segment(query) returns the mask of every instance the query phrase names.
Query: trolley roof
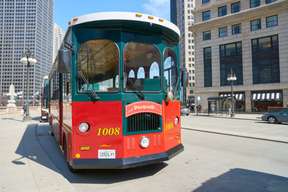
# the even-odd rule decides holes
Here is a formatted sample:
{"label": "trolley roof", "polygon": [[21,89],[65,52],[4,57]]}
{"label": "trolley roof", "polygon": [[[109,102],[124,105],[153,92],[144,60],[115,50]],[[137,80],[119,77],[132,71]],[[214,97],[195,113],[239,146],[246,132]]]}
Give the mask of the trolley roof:
{"label": "trolley roof", "polygon": [[117,20],[132,21],[147,22],[152,24],[156,24],[162,26],[171,30],[178,34],[179,37],[180,35],[180,31],[177,26],[172,23],[169,21],[158,17],[140,13],[126,12],[97,12],[99,13],[94,13],[81,16],[77,17],[74,17],[69,23],[69,27],[85,23],[96,21],[103,21],[108,20],[106,21]]}

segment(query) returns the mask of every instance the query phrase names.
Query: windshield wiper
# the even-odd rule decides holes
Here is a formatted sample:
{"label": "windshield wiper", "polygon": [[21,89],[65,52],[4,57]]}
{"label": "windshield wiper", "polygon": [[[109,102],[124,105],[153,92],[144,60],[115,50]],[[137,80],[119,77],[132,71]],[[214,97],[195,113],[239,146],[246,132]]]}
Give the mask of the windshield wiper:
{"label": "windshield wiper", "polygon": [[[87,90],[90,92],[88,92],[90,97],[94,100],[100,100],[100,97],[99,97],[94,89],[90,90]],[[88,87],[89,83],[89,82],[86,78],[81,71],[78,71],[78,73],[83,81],[85,82],[85,85],[86,83]]]}
{"label": "windshield wiper", "polygon": [[136,90],[132,92],[134,93],[138,96],[140,100],[144,100],[145,99],[144,94],[141,90]]}
{"label": "windshield wiper", "polygon": [[130,85],[133,90],[131,91],[136,94],[140,100],[144,100],[145,98],[144,94],[141,90],[137,89],[138,88],[134,85],[136,84],[132,84]]}

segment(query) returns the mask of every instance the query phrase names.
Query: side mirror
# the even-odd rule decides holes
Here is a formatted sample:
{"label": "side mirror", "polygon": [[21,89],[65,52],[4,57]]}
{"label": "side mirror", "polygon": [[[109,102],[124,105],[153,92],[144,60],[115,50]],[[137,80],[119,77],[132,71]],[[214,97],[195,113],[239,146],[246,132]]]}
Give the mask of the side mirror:
{"label": "side mirror", "polygon": [[167,93],[168,86],[167,85],[168,83],[166,78],[164,78],[163,87],[165,92]]}
{"label": "side mirror", "polygon": [[58,71],[61,73],[69,73],[71,69],[71,57],[72,55],[70,50],[66,49],[60,49],[58,52]]}
{"label": "side mirror", "polygon": [[68,82],[66,82],[66,95],[69,95],[70,94],[69,90],[70,92],[70,83]]}

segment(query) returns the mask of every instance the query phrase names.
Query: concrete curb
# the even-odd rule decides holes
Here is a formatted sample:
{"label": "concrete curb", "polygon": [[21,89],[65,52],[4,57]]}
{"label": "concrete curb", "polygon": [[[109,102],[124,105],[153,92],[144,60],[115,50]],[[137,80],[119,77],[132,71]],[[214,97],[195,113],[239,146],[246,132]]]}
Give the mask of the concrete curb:
{"label": "concrete curb", "polygon": [[280,140],[280,139],[278,140],[269,138],[254,136],[242,134],[238,133],[240,134],[226,132],[218,131],[214,131],[199,129],[190,128],[186,128],[182,127],[182,129],[187,130],[201,132],[214,134],[230,136],[245,138],[249,139],[253,139],[265,141],[281,143],[286,144],[288,144],[288,140]]}
{"label": "concrete curb", "polygon": [[239,120],[249,120],[252,121],[250,120],[254,121],[258,121],[261,119],[254,118],[256,119],[252,118],[242,118],[236,117],[230,118],[232,117],[219,116],[205,115],[191,115],[197,117],[198,116],[202,117],[215,118],[229,119],[234,120],[232,119]]}

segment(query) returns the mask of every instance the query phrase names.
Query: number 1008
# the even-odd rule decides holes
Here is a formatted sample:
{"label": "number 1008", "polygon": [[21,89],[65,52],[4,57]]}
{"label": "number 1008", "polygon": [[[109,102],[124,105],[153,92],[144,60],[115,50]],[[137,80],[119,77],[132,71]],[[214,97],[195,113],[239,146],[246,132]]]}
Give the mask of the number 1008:
{"label": "number 1008", "polygon": [[99,128],[98,131],[97,135],[100,136],[116,136],[120,135],[120,128]]}

